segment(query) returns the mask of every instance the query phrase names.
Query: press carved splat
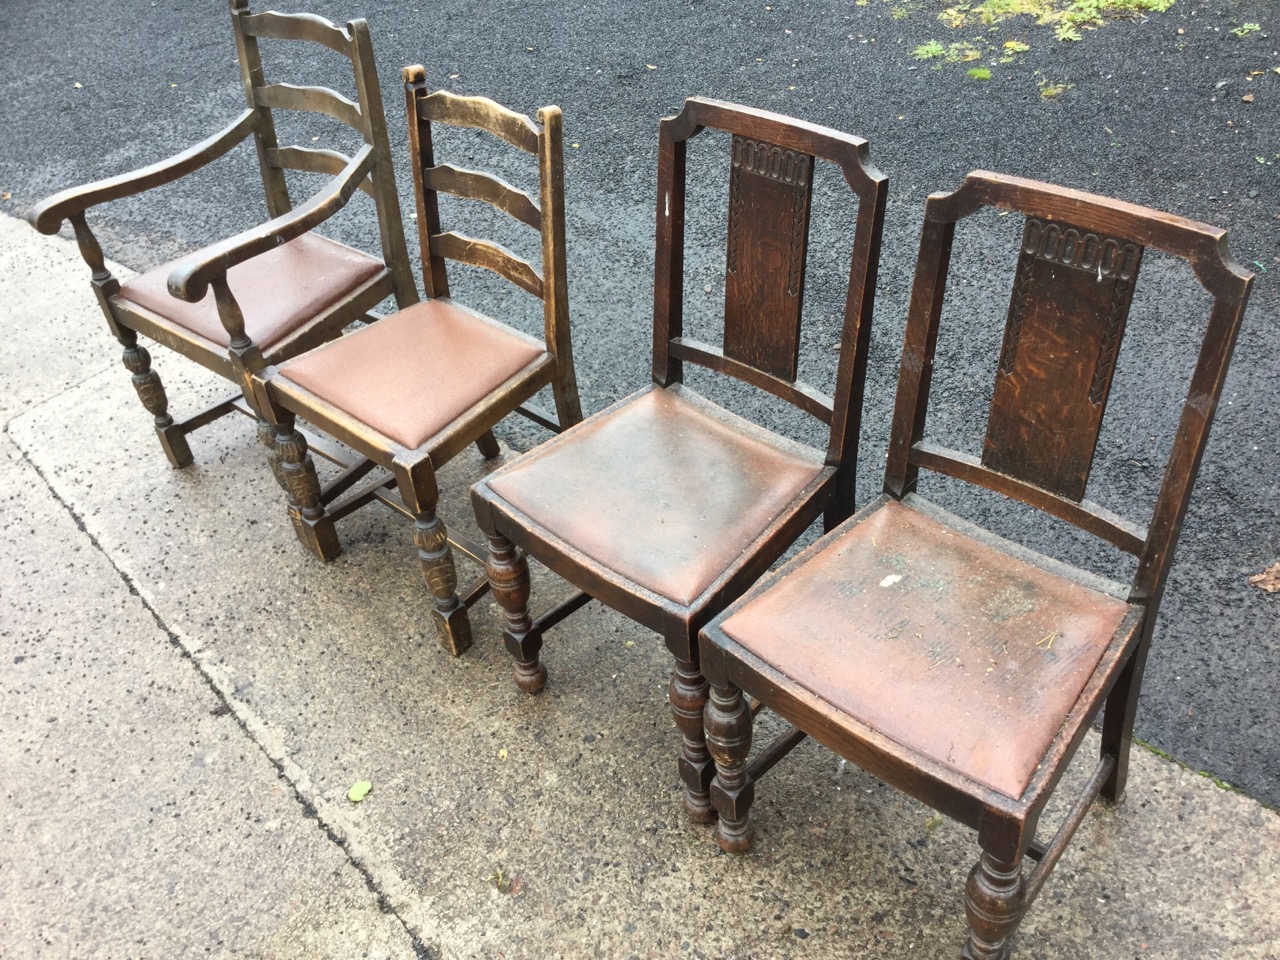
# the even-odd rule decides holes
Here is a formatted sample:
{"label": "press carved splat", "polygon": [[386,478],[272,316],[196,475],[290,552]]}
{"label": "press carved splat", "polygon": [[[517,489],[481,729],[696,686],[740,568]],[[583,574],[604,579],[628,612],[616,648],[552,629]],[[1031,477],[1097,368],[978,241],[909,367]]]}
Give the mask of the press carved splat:
{"label": "press carved splat", "polygon": [[1013,288],[982,459],[985,466],[1078,501],[1084,494],[1143,250],[1141,246],[1055,221],[1028,216]]}
{"label": "press carved splat", "polygon": [[[812,156],[736,134],[732,139],[726,281],[724,352],[728,355],[786,380],[796,380],[797,360],[812,183]],[[787,284],[778,284],[778,276],[787,276]]]}

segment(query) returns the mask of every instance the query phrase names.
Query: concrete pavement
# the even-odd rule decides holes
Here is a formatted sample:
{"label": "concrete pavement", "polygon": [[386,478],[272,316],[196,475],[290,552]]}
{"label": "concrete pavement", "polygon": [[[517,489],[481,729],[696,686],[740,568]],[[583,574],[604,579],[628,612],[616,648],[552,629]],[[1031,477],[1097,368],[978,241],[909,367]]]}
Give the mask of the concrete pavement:
{"label": "concrete pavement", "polygon": [[[594,603],[547,638],[548,690],[532,699],[515,690],[491,604],[475,610],[476,648],[454,661],[437,649],[405,526],[387,511],[365,510],[340,527],[347,552],[326,567],[298,550],[249,422],[228,419],[193,436],[196,465],[174,472],[161,454],[92,298],[74,245],[0,216],[0,301],[4,306],[0,523],[0,691],[0,954],[7,958],[224,957],[955,957],[963,937],[962,885],[977,851],[971,835],[807,744],[763,780],[755,812],[761,842],[743,859],[720,855],[707,829],[687,823],[679,811],[674,731],[665,701],[667,655],[653,635]],[[1017,938],[1016,956],[1052,958],[1280,958],[1280,816],[1180,766],[1137,748],[1128,796],[1118,809],[1095,807]],[[179,414],[226,388],[158,347],[152,354]],[[484,467],[473,453],[448,470],[447,517],[466,520],[465,487]],[[567,592],[562,582],[535,571],[535,604],[547,604]],[[357,807],[345,794],[355,780],[371,779],[374,791]]]}

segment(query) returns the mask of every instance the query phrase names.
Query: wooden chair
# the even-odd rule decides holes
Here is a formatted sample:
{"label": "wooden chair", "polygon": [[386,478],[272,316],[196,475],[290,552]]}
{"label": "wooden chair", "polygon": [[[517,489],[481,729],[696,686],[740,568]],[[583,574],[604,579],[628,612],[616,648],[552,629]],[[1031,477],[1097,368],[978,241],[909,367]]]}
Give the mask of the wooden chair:
{"label": "wooden chair", "polygon": [[[324,561],[340,552],[333,521],[377,499],[415,521],[413,537],[433,601],[433,613],[441,646],[456,656],[472,644],[467,608],[489,588],[483,576],[459,597],[451,543],[481,564],[484,550],[457,534],[450,534],[437,514],[436,470],[474,441],[487,458],[499,454],[491,427],[515,411],[556,432],[581,420],[570,338],[565,257],[562,120],[559,107],[543,107],[536,123],[487,99],[428,91],[422,66],[404,68],[410,145],[427,300],[253,377],[256,391],[272,435],[263,437],[299,539]],[[435,162],[431,123],[480,129],[537,158],[541,196],[538,201],[494,175]],[[544,338],[539,341],[450,299],[445,258],[491,270],[544,302]],[[438,192],[486,202],[541,233],[542,272],[498,244],[440,230]],[[299,415],[367,458],[354,464],[324,447],[316,450],[348,467],[322,491],[305,440],[293,425]],[[527,403],[541,388],[551,385],[557,410],[554,416]],[[378,467],[384,471],[353,491],[355,484]]]}
{"label": "wooden chair", "polygon": [[[408,261],[368,25],[359,19],[342,28],[309,14],[250,13],[247,0],[231,0],[231,17],[247,104],[245,112],[224,130],[177,155],[137,171],[60,193],[35,206],[29,219],[41,233],[54,234],[70,219],[81,253],[93,272],[92,283],[110,329],[124,348],[123,361],[172,465],[183,468],[193,461],[186,435],[234,410],[254,416],[247,378],[266,363],[276,363],[332,338],[392,294],[402,308],[418,300]],[[250,137],[255,142],[270,221],[121,284],[106,268],[102,251],[84,216],[91,207],[173,182],[211,163]],[[351,61],[357,95],[356,103],[329,89],[267,82],[258,46],[259,39],[305,41],[331,49]],[[169,413],[167,395],[138,333],[160,343],[236,383],[241,392],[179,423]],[[365,142],[353,157],[316,147],[279,146],[273,112],[278,109],[315,112],[351,126]],[[312,232],[342,207],[358,188],[374,198],[380,231],[381,257],[374,257]],[[286,183],[285,169],[330,174],[332,179],[302,204],[293,205]]]}
{"label": "wooden chair", "polygon": [[[676,660],[669,700],[684,741],[679,765],[688,816],[703,822],[713,818],[707,791],[713,773],[702,735],[702,711],[708,695],[695,644],[698,628],[746,588],[824,511],[831,526],[850,514],[866,357],[887,182],[869,163],[866,141],[836,131],[749,108],[697,98],[687,100],[680,115],[661,121],[658,178],[653,383],[472,487],[477,520],[491,541],[487,571],[495,597],[506,612],[505,644],[515,659],[516,683],[528,693],[541,689],[547,676],[539,658],[544,632],[594,597],[660,633]],[[835,163],[859,200],[834,401],[796,379],[814,159]],[[723,348],[685,338],[682,327],[686,141],[708,127],[732,134]],[[684,362],[699,364],[774,394],[830,426],[826,451],[794,443],[726,411],[682,385]],[[515,543],[582,591],[537,619],[530,619],[528,566]]]}
{"label": "wooden chair", "polygon": [[[807,733],[888,783],[976,830],[982,855],[965,888],[970,930],[964,958],[1006,958],[1014,930],[1097,795],[1115,801],[1124,789],[1135,706],[1156,614],[1252,279],[1225,256],[1225,231],[1134,205],[1022,179],[975,171],[956,192],[929,197],[903,351],[884,493],[716,618],[701,634],[702,667],[712,686],[705,734],[718,771],[711,791],[723,849],[745,851],[753,838],[747,819],[756,779]],[[1214,302],[1151,522],[1145,529],[1083,498],[1139,268],[1146,247],[1185,259]],[[925,416],[955,223],[985,206],[1023,213],[1026,219],[981,458],[945,448],[925,438]],[[922,467],[985,488],[1044,511],[1138,558],[1133,583],[1120,585],[1017,546],[941,510],[915,492]],[[1099,711],[1103,712],[1101,760],[1064,824],[1047,844],[1034,839],[1038,820],[1058,779]],[[753,719],[743,690],[796,726],[747,767]],[[1024,877],[1024,855],[1039,863]]]}

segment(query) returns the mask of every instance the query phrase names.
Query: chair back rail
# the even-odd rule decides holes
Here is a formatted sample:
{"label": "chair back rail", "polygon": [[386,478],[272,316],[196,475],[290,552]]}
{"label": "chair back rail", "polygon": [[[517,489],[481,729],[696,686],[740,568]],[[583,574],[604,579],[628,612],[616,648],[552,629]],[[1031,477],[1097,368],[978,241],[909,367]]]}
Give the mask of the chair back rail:
{"label": "chair back rail", "polygon": [[[836,130],[755,109],[692,97],[678,116],[664,119],[660,126],[655,267],[653,379],[662,386],[681,381],[683,362],[690,361],[763,389],[830,425],[827,463],[843,465],[838,499],[852,506],[857,437],[888,180],[870,162],[866,140]],[[817,159],[837,165],[859,202],[843,321],[841,354],[834,399],[797,380],[813,171]],[[686,338],[682,327],[687,141],[707,127],[725,131],[731,138],[723,345],[718,348]]]}
{"label": "chair back rail", "polygon": [[[558,386],[555,393],[559,425],[568,425],[582,419],[572,357],[568,304],[567,269],[563,254],[566,239],[563,182],[562,112],[556,106],[539,109],[536,122],[485,97],[457,95],[445,90],[429,91],[423,66],[417,65],[404,68],[407,116],[425,289],[428,297],[449,297],[446,259],[488,269],[543,301],[544,338],[548,351],[556,358]],[[433,122],[483,131],[538,159],[539,192],[537,199],[496,175],[436,161],[432,132]],[[541,265],[536,267],[499,243],[474,238],[441,227],[438,193],[485,202],[516,221],[540,232]]]}
{"label": "chair back rail", "polygon": [[[384,260],[392,270],[398,305],[402,308],[417,301],[417,292],[408,261],[383,108],[367,21],[355,19],[342,28],[320,17],[304,13],[249,12],[248,0],[230,0],[233,26],[247,104],[257,116],[256,143],[268,210],[273,219],[289,212],[293,206],[283,172],[287,169],[335,175],[347,167],[351,159],[338,151],[299,146],[280,146],[272,110],[281,109],[317,113],[334,119],[354,129],[373,152],[373,163],[359,188],[373,199],[378,212],[379,238]],[[258,39],[316,42],[350,60],[357,100],[352,100],[329,88],[267,81]]]}
{"label": "chair back rail", "polygon": [[[885,485],[886,493],[899,498],[915,490],[921,466],[999,492],[1064,520],[1140,558],[1130,599],[1154,605],[1160,598],[1253,278],[1229,258],[1223,230],[1139,206],[1023,179],[976,171],[954,193],[932,195],[928,201],[902,359]],[[1150,523],[1145,529],[1084,498],[1143,252],[1150,247],[1185,260],[1214,303]],[[924,439],[924,427],[941,313],[956,222],[987,206],[1021,213],[1026,217],[981,458],[949,450]]]}

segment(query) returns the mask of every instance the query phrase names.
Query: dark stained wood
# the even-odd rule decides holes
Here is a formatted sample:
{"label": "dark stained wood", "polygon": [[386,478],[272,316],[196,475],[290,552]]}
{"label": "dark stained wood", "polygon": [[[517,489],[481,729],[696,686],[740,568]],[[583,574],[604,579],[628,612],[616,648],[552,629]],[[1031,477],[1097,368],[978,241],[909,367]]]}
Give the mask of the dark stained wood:
{"label": "dark stained wood", "polygon": [[1142,247],[1056,221],[1027,218],[997,373],[993,400],[982,457],[983,465],[1074,501],[1082,500],[1142,257]]}
{"label": "dark stained wood", "polygon": [[[581,591],[660,633],[675,660],[668,700],[683,738],[679,767],[686,811],[694,821],[709,818],[706,744],[696,731],[708,699],[695,637],[699,628],[761,576],[818,516],[843,517],[852,507],[856,444],[861,407],[866,352],[885,201],[885,179],[870,163],[865,141],[827,128],[745,107],[694,98],[659,127],[652,384],[473,486],[472,498],[480,528],[530,554]],[[794,380],[812,165],[815,158],[839,165],[858,207],[845,309],[846,317],[835,399]],[[733,138],[738,182],[732,189],[730,279],[723,347],[686,339],[682,330],[687,140],[708,127],[723,130]],[[717,406],[682,386],[683,363],[690,361],[768,391],[831,426],[825,452],[794,444]],[[529,673],[526,652],[517,679]],[[536,659],[543,642],[540,632],[532,654]],[[784,308],[781,320],[771,314],[778,303]]]}
{"label": "dark stained wood", "polygon": [[[710,793],[722,819],[722,845],[739,850],[750,829],[744,804],[721,793],[743,787],[742,758],[716,747],[711,721],[719,702],[730,715],[744,691],[866,771],[977,831],[981,855],[965,889],[970,934],[962,955],[970,960],[1007,960],[1013,934],[1096,797],[1116,800],[1123,791],[1139,687],[1167,574],[1253,278],[1227,257],[1224,231],[1156,211],[1042,183],[977,171],[955,192],[928,198],[908,319],[883,494],[717,616],[701,632],[701,666],[713,689],[706,731],[718,769]],[[1083,498],[1140,258],[1147,248],[1181,257],[1215,300],[1151,521],[1144,527]],[[956,222],[987,205],[1028,216],[998,369],[988,433],[981,460],[925,438],[926,413]],[[921,468],[939,472],[1031,505],[1139,557],[1132,584],[1116,584],[1006,541],[931,504],[915,492]],[[1055,788],[1099,713],[1103,718],[1102,760],[1049,844],[1035,841],[1036,826]],[[896,522],[905,516],[942,525],[924,540]],[[997,772],[1020,752],[1016,777]],[[1021,867],[1024,855],[1039,862],[1027,876]],[[749,765],[746,782],[768,766]]]}
{"label": "dark stained wood", "polygon": [[721,348],[684,337],[677,337],[668,342],[669,355],[679,360],[689,360],[714,371],[729,375],[769,392],[829,425],[833,415],[833,399],[806,384],[782,379],[763,371],[747,362],[726,356]]}
{"label": "dark stained wood", "polygon": [[[269,420],[301,416],[388,473],[354,487],[363,466],[337,456],[346,470],[321,498],[329,523],[368,504],[380,502],[414,521],[413,536],[440,644],[450,655],[461,655],[473,642],[466,608],[490,588],[487,579],[460,590],[455,551],[492,568],[495,596],[521,624],[518,608],[522,560],[505,554],[495,561],[479,546],[450,531],[437,513],[436,471],[473,442],[487,459],[500,453],[492,427],[549,385],[556,398],[558,418],[529,415],[558,432],[582,419],[569,342],[567,286],[564,271],[563,159],[559,108],[543,108],[537,124],[486,99],[430,92],[421,65],[404,69],[406,114],[427,302],[385,318],[289,363],[256,370],[250,387]],[[431,124],[452,123],[485,130],[538,156],[539,201],[489,174],[436,161]],[[450,300],[446,259],[488,269],[544,301],[545,335],[541,342]],[[440,229],[438,191],[486,202],[541,232],[542,271],[495,243]],[[529,690],[538,686],[540,632],[530,624],[508,643],[516,651],[522,684]],[[392,359],[418,363],[390,389],[383,388]],[[355,43],[367,42],[367,33],[353,29]]]}
{"label": "dark stained wood", "polygon": [[[162,446],[174,466],[186,466],[192,459],[186,435],[223,414],[256,407],[249,378],[266,363],[282,360],[331,339],[390,295],[403,307],[417,302],[417,292],[410,272],[367,24],[358,19],[341,28],[309,14],[250,13],[247,0],[230,0],[231,19],[247,110],[220,132],[176,155],[137,171],[60,193],[35,206],[29,219],[43,233],[56,233],[64,219],[71,219],[81,252],[92,271],[93,286],[109,327],[124,348],[144,405],[156,420]],[[103,253],[84,216],[95,205],[137,194],[191,174],[250,138],[255,144],[270,221],[166,266],[174,308],[137,303],[107,269]],[[354,285],[324,287],[326,272],[319,272],[320,294],[331,293],[329,300],[273,343],[256,344],[252,330],[255,304],[239,302],[227,274],[305,234],[341,209],[358,188],[374,197],[382,253]],[[140,334],[171,349],[241,386],[245,404],[218,404],[181,423],[170,422],[164,390],[145,350],[136,344]],[[322,88],[266,83],[258,37],[320,44],[350,59],[359,103]],[[324,147],[281,146],[275,130],[273,106],[310,110],[333,116],[353,126],[364,137],[364,147],[352,158]],[[216,343],[188,324],[191,312],[182,301],[200,302],[211,290],[230,345]],[[283,177],[284,168],[330,175],[331,180],[295,208]],[[269,296],[287,302],[290,276],[283,274]]]}
{"label": "dark stained wood", "polygon": [[724,355],[786,381],[796,379],[812,185],[813,156],[734,134],[731,144],[725,303]]}

